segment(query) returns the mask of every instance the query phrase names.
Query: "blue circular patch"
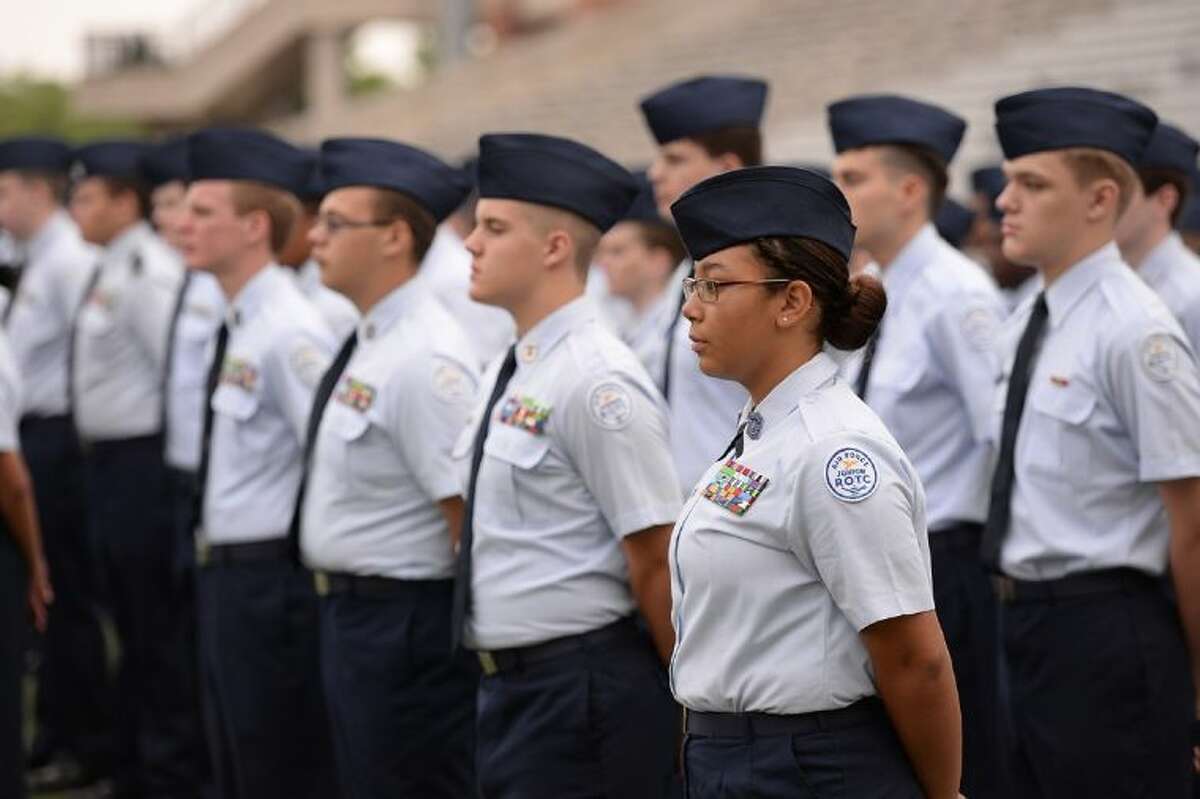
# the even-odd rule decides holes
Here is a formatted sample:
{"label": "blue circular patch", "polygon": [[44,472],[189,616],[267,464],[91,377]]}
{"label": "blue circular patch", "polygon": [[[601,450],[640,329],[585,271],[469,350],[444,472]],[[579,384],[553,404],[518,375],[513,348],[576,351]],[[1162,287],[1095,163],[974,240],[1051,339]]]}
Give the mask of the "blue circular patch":
{"label": "blue circular patch", "polygon": [[837,450],[826,464],[826,483],[831,493],[840,500],[847,502],[859,502],[869,497],[876,489],[878,476],[876,468],[870,457],[862,449],[852,448],[845,448]]}

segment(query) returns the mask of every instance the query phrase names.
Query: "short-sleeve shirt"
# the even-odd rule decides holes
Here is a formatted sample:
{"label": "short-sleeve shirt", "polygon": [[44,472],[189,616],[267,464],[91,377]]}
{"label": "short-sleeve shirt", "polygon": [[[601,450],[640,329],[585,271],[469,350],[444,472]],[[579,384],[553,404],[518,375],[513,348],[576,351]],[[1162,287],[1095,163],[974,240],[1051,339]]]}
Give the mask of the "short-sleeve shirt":
{"label": "short-sleeve shirt", "polygon": [[229,303],[226,322],[230,331],[217,387],[212,398],[213,420],[201,532],[207,543],[222,544],[283,538],[287,534],[294,511],[302,472],[303,448],[315,389],[333,357],[336,342],[313,306],[300,293],[292,277],[273,264],[259,271]]}
{"label": "short-sleeve shirt", "polygon": [[146,222],[137,222],[106,247],[99,266],[99,274],[79,310],[76,321],[74,361],[75,421],[82,437],[89,440],[109,440],[133,438],[161,432],[162,379],[172,314],[183,277],[183,262],[153,232]]}
{"label": "short-sleeve shirt", "polygon": [[24,244],[25,264],[6,327],[9,332],[9,341],[26,389],[23,413],[40,416],[59,416],[68,413],[70,405],[69,389],[67,384],[68,356],[72,327],[90,276],[100,259],[101,251],[85,242],[66,213],[60,210],[53,213],[33,237]]}
{"label": "short-sleeve shirt", "polygon": [[879,415],[917,469],[927,494],[929,530],[934,533],[962,522],[983,523],[987,514],[991,462],[993,457],[992,414],[995,387],[1000,371],[996,350],[996,334],[1007,313],[997,289],[983,269],[940,238],[933,225],[925,225],[882,272],[888,301],[865,395],[867,404]]}
{"label": "short-sleeve shirt", "polygon": [[322,414],[310,462],[302,528],[302,549],[307,565],[327,571],[383,576],[399,579],[444,579],[454,576],[454,558],[447,524],[436,502],[463,493],[458,473],[450,455],[474,405],[478,379],[475,353],[461,328],[421,282],[414,280],[392,291],[365,315],[358,325],[358,344]]}
{"label": "short-sleeve shirt", "polygon": [[314,260],[310,259],[295,270],[294,274],[297,286],[304,297],[312,303],[336,339],[343,340],[355,327],[359,320],[359,314],[354,305],[345,297],[324,285],[320,276],[319,266]]}
{"label": "short-sleeve shirt", "polygon": [[837,375],[838,365],[821,352],[772,389],[754,411],[762,425],[747,425],[742,454],[732,452],[709,468],[687,503],[673,532],[669,552],[676,645],[671,664],[672,689],[679,703],[695,711],[794,714],[837,709],[876,693],[870,661],[859,632],[883,620],[934,609],[923,489],[915,470],[885,426]]}
{"label": "short-sleeve shirt", "polygon": [[[1195,354],[1167,307],[1122,260],[1115,244],[1110,243],[1069,268],[1044,291],[1049,314],[1044,340],[1036,360],[1016,442],[1011,524],[1001,550],[1001,568],[1009,576],[1030,580],[1055,579],[1069,574],[1124,566],[1157,575],[1166,571],[1169,539],[1168,521],[1156,482],[1200,476],[1200,381]],[[1011,369],[1017,346],[1034,304],[1029,301],[1006,322],[1001,339],[1006,373]],[[1005,375],[996,395],[995,430],[1000,429],[1008,381]]]}
{"label": "short-sleeve shirt", "polygon": [[[473,648],[496,649],[528,645],[596,629],[632,613],[635,607],[620,539],[644,529],[674,523],[681,501],[668,447],[665,409],[661,396],[632,352],[607,329],[590,300],[581,297],[554,311],[516,342],[517,368],[506,390],[493,409],[474,494],[473,615],[468,619],[465,640]],[[490,367],[480,385],[480,401],[453,452],[464,486],[468,482],[473,441],[501,365],[499,360]]]}
{"label": "short-sleeve shirt", "polygon": [[165,452],[167,463],[178,470],[195,471],[200,463],[206,388],[213,342],[225,315],[225,298],[215,277],[207,272],[192,271],[184,287],[171,342],[172,351],[168,360],[170,372],[165,379]]}
{"label": "short-sleeve shirt", "polygon": [[18,428],[21,415],[22,399],[22,382],[18,372],[16,360],[9,344],[7,335],[0,329],[0,452],[12,452],[20,449]]}
{"label": "short-sleeve shirt", "polygon": [[1150,252],[1137,271],[1143,279],[1159,296],[1179,321],[1194,350],[1200,349],[1200,257],[1188,248],[1178,233],[1172,232]]}

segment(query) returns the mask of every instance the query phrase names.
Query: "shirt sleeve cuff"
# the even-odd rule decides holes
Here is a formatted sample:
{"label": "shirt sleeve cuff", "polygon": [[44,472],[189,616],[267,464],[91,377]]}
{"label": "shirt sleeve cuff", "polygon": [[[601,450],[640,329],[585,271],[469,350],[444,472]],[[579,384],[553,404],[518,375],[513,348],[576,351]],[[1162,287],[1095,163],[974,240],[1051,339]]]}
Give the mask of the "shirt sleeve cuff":
{"label": "shirt sleeve cuff", "polygon": [[660,525],[674,525],[682,507],[682,502],[666,502],[624,512],[617,517],[610,520],[614,533],[620,538]]}
{"label": "shirt sleeve cuff", "polygon": [[883,594],[867,597],[864,602],[843,609],[855,629],[860,632],[867,627],[878,622],[901,616],[910,615],[934,610],[934,601],[930,590],[920,589],[911,591]]}
{"label": "shirt sleeve cuff", "polygon": [[1200,457],[1157,462],[1151,461],[1142,461],[1139,470],[1139,479],[1143,482],[1162,482],[1196,477],[1200,477]]}

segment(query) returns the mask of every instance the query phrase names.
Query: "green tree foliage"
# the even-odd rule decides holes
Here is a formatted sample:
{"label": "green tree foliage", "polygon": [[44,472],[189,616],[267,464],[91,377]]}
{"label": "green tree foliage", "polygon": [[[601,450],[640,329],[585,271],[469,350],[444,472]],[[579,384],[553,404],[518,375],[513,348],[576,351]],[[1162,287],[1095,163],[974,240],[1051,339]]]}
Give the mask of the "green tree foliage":
{"label": "green tree foliage", "polygon": [[136,135],[143,132],[137,123],[130,120],[99,119],[81,115],[72,110],[69,90],[60,83],[24,75],[0,76],[0,136],[31,134],[43,134],[56,135],[76,141],[105,137]]}

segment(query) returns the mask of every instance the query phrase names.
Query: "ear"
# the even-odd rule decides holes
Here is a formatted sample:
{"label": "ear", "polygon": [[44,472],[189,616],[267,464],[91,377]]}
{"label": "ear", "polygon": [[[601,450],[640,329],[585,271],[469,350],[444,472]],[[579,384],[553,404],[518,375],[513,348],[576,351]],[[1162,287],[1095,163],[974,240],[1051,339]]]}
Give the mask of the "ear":
{"label": "ear", "polygon": [[1181,199],[1180,193],[1175,185],[1171,183],[1165,183],[1150,198],[1155,205],[1161,212],[1163,216],[1169,219],[1179,205]]}
{"label": "ear", "polygon": [[382,254],[387,258],[406,257],[411,256],[415,262],[414,240],[411,228],[405,220],[397,218],[384,231]]}
{"label": "ear", "polygon": [[1104,178],[1094,182],[1090,189],[1086,218],[1090,222],[1099,222],[1110,216],[1116,219],[1120,190],[1115,180]]}
{"label": "ear", "polygon": [[925,182],[915,174],[907,173],[900,178],[899,185],[900,195],[907,211],[917,207],[926,209],[928,201],[928,188]]}
{"label": "ear", "polygon": [[551,269],[557,268],[564,264],[574,267],[575,243],[569,233],[562,229],[552,229],[547,235],[544,242],[543,255],[544,264]]}
{"label": "ear", "polygon": [[732,152],[726,152],[716,157],[716,161],[723,171],[730,171],[743,168],[746,166],[740,157]]}
{"label": "ear", "polygon": [[252,211],[244,216],[243,223],[244,227],[251,242],[255,244],[265,241],[270,247],[271,237],[271,221],[267,212],[261,209]]}
{"label": "ear", "polygon": [[812,316],[815,309],[811,287],[806,281],[794,280],[785,287],[783,294],[783,302],[776,314],[776,326],[782,330],[787,330],[803,324]]}

